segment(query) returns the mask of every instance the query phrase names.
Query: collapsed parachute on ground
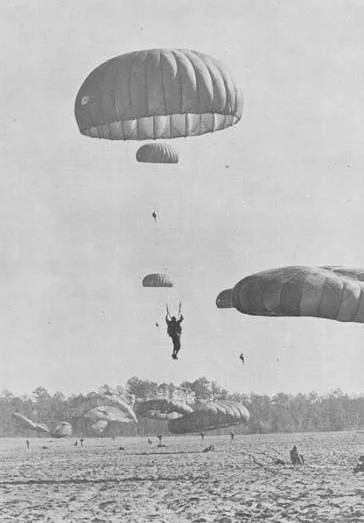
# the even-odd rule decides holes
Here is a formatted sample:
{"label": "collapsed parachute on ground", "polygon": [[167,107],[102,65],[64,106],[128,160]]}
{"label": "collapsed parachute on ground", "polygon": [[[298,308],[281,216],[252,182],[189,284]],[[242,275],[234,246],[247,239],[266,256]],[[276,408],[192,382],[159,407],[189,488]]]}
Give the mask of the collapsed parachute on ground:
{"label": "collapsed parachute on ground", "polygon": [[24,415],[20,413],[16,412],[12,414],[20,423],[24,428],[30,429],[40,433],[49,433],[50,431],[47,425],[39,423],[37,423],[28,418]]}
{"label": "collapsed parachute on ground", "polygon": [[113,406],[100,406],[91,409],[83,415],[84,417],[90,419],[94,423],[95,423],[101,420],[107,421],[108,423],[113,422],[126,423],[137,422],[137,419],[130,416],[128,413],[121,410],[117,407]]}
{"label": "collapsed parachute on ground", "polygon": [[217,429],[231,426],[243,423],[247,423],[250,417],[248,409],[243,405],[236,402],[225,400],[207,401],[200,404],[199,408],[192,413],[186,415],[181,418],[169,421],[168,428],[171,432],[176,434],[197,432]]}
{"label": "collapsed parachute on ground", "polygon": [[166,420],[173,420],[193,412],[193,408],[183,402],[164,398],[151,398],[153,399],[139,400],[134,407],[137,416],[153,419]]}
{"label": "collapsed parachute on ground", "polygon": [[139,148],[136,154],[136,158],[138,162],[145,163],[173,164],[178,163],[179,159],[178,155],[174,147],[168,144],[162,143],[150,143],[144,145]]}
{"label": "collapsed parachute on ground", "polygon": [[81,133],[90,137],[114,140],[137,140],[170,138],[194,136],[224,129],[237,123],[242,117],[242,97],[228,70],[219,62],[210,56],[191,50],[163,49],[151,49],[132,52],[115,57],[107,61],[92,71],[82,84],[75,101],[75,116]]}
{"label": "collapsed parachute on ground", "polygon": [[144,277],[142,283],[143,287],[173,287],[173,282],[171,278],[168,274],[157,273],[153,273],[148,275]]}
{"label": "collapsed parachute on ground", "polygon": [[346,322],[364,323],[364,285],[362,281],[364,274],[363,269],[356,269],[330,266],[322,267],[292,266],[263,271],[247,277],[238,282],[232,290],[232,304],[239,312],[251,315],[268,316],[306,316],[323,318]]}
{"label": "collapsed parachute on ground", "polygon": [[59,423],[51,433],[52,436],[56,438],[63,438],[72,436],[73,429],[71,424],[67,422],[64,421]]}

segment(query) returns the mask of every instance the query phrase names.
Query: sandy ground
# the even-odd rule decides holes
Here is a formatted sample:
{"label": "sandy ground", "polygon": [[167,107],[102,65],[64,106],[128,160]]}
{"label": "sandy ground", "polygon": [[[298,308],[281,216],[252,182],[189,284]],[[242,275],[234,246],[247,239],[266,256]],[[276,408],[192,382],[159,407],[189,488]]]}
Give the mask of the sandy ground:
{"label": "sandy ground", "polygon": [[[364,474],[353,474],[352,470],[360,454],[364,454],[364,433],[343,433],[236,436],[232,442],[229,436],[206,436],[204,443],[199,437],[172,437],[164,439],[165,448],[158,448],[156,438],[150,446],[145,438],[105,439],[86,439],[83,448],[73,446],[73,440],[31,439],[31,451],[26,451],[24,439],[0,439],[0,521],[95,522],[217,522],[221,523],[236,522],[364,522]],[[307,461],[303,467],[292,467],[288,462],[288,452],[295,442]],[[204,453],[200,452],[211,443],[215,446],[215,452]],[[285,459],[286,465],[274,465],[275,458]]]}

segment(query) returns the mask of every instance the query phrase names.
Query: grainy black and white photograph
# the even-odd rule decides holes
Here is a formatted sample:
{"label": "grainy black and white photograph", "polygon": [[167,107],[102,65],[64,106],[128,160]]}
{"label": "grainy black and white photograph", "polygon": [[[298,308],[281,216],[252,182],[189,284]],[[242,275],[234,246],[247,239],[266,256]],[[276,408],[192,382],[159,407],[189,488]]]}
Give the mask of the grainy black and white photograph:
{"label": "grainy black and white photograph", "polygon": [[0,167],[0,522],[97,523],[347,523],[364,522],[364,2],[357,0],[0,0]]}

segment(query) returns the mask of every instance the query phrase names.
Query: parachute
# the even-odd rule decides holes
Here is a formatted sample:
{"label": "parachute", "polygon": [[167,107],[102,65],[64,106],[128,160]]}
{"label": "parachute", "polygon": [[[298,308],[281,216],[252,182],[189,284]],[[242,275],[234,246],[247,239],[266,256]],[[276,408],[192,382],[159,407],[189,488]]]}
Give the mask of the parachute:
{"label": "parachute", "polygon": [[341,275],[353,278],[359,281],[363,281],[364,283],[364,270],[359,268],[348,268],[340,266],[325,266],[321,267],[321,268],[329,270],[340,275]]}
{"label": "parachute", "polygon": [[139,148],[136,154],[136,158],[138,162],[145,163],[173,164],[178,163],[179,159],[178,155],[175,149],[171,145],[163,143],[150,143],[144,145]]}
{"label": "parachute", "polygon": [[250,415],[248,409],[243,405],[236,402],[225,400],[217,400],[215,401],[208,401],[202,402],[197,410],[190,414],[185,415],[181,418],[169,421],[168,426],[170,432],[178,434],[197,432],[222,428],[248,422]]}
{"label": "parachute", "polygon": [[101,420],[95,421],[96,422],[92,423],[91,428],[94,432],[99,433],[105,432],[104,431],[108,425],[108,421],[100,419]]}
{"label": "parachute", "polygon": [[91,409],[83,415],[84,417],[90,419],[94,423],[95,423],[101,420],[108,422],[128,423],[135,422],[136,418],[134,419],[126,412],[124,412],[117,407],[113,406],[100,406]]}
{"label": "parachute", "polygon": [[107,407],[113,407],[122,413],[119,415],[124,417],[126,421],[122,422],[133,422],[137,423],[137,419],[135,414],[131,406],[120,398],[117,394],[111,393],[94,393],[88,396],[88,403],[91,408],[88,409],[89,413],[94,408],[102,407],[103,409]]}
{"label": "parachute", "polygon": [[153,273],[148,275],[144,277],[142,283],[143,287],[173,287],[173,282],[171,278],[168,274]]}
{"label": "parachute", "polygon": [[216,302],[217,308],[231,308],[233,307],[232,296],[232,291],[231,289],[227,289],[222,291],[221,291],[217,298],[216,297]]}
{"label": "parachute", "polygon": [[242,97],[240,92],[226,68],[212,57],[192,50],[162,49],[151,49],[132,52],[112,58],[94,69],[84,81],[76,97],[75,104],[75,116],[80,132],[86,136],[111,140],[133,140],[160,139],[195,136],[224,129],[240,121],[242,114]]}
{"label": "parachute", "polygon": [[239,312],[250,315],[269,316],[305,316],[329,319],[345,322],[364,323],[364,286],[362,282],[364,277],[364,270],[332,266],[320,267],[292,266],[263,271],[247,277],[238,282],[232,290],[232,304]]}
{"label": "parachute", "polygon": [[40,433],[49,433],[50,431],[47,425],[34,422],[29,418],[22,414],[17,412],[13,413],[13,415],[20,423],[24,428],[30,429]]}
{"label": "parachute", "polygon": [[140,400],[134,406],[137,416],[145,417],[151,419],[172,420],[193,412],[193,408],[181,401],[173,400],[165,398],[150,398],[152,399]]}
{"label": "parachute", "polygon": [[56,438],[61,438],[68,437],[72,436],[73,429],[71,424],[67,422],[64,421],[59,423],[51,433],[52,436]]}

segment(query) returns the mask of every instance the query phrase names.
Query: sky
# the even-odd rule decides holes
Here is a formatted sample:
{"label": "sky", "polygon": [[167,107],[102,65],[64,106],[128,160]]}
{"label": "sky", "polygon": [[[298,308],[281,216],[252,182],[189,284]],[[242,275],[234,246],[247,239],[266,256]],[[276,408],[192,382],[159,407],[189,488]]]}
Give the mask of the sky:
{"label": "sky", "polygon": [[[363,394],[364,325],[309,318],[260,318],[215,308],[216,295],[248,275],[261,270],[288,265],[341,265],[364,268],[363,174],[364,170],[364,6],[360,0],[209,0],[109,1],[87,0],[2,0],[0,7],[0,111],[3,122],[0,135],[0,387],[19,394],[31,393],[38,385],[68,394],[91,391],[103,384],[123,385],[131,375],[159,382],[183,382],[206,376],[233,392],[269,394],[318,391],[322,395],[338,387],[350,394]],[[119,142],[91,139],[80,134],[74,116],[74,99],[87,74],[109,58],[136,50],[150,48],[186,48],[201,51],[224,63],[243,92],[244,116],[236,126],[212,134],[172,141],[181,156],[178,166],[142,165],[134,160],[140,141]],[[162,322],[167,298],[174,312],[179,299],[183,303],[184,324],[180,360],[171,360],[171,341]],[[142,288],[141,281],[147,273],[168,269],[178,284],[168,295],[165,290]],[[240,351],[245,353],[245,367],[239,360]],[[156,225],[151,215],[154,209],[159,216]]]}

